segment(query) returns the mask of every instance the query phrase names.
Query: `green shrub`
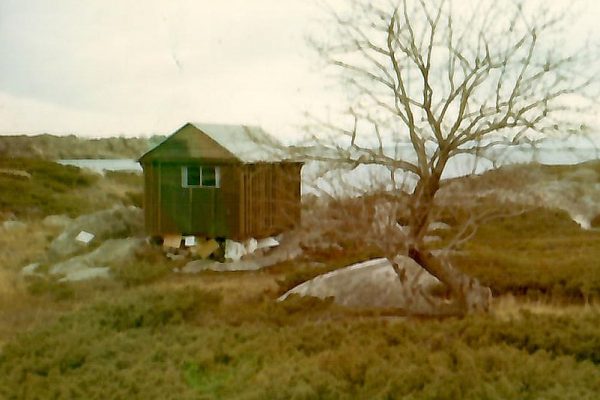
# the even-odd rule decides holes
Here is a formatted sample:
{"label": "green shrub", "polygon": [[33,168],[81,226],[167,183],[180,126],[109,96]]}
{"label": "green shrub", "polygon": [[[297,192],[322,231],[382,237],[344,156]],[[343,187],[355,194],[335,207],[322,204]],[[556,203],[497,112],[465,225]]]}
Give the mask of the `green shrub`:
{"label": "green shrub", "polygon": [[171,271],[172,266],[164,262],[151,262],[143,260],[117,266],[111,268],[116,279],[122,282],[127,286],[135,286],[150,283],[156,281],[165,276]]}
{"label": "green shrub", "polygon": [[439,320],[358,318],[317,299],[292,299],[286,305],[258,299],[242,304],[219,304],[219,297],[213,293],[191,289],[183,290],[128,290],[119,298],[75,311],[55,324],[29,333],[6,345],[0,357],[0,398],[176,398],[279,399],[302,398],[343,399],[365,398],[372,399],[521,399],[526,398],[595,399],[600,388],[600,349],[597,332],[600,313],[592,311],[562,317],[522,314],[511,320],[502,320],[489,316]]}
{"label": "green shrub", "polygon": [[8,159],[0,159],[0,168],[24,171],[30,174],[30,179],[0,174],[0,211],[9,211],[20,217],[33,215],[42,216],[53,214],[68,214],[72,217],[91,210],[89,200],[79,195],[78,190],[91,186],[99,180],[98,175],[85,172],[77,167],[60,165],[49,161],[30,159]]}
{"label": "green shrub", "polygon": [[27,289],[29,293],[35,296],[48,296],[55,301],[63,301],[72,299],[75,295],[75,291],[69,283],[65,282],[60,282],[55,278],[43,276],[33,276],[27,278]]}
{"label": "green shrub", "polygon": [[109,180],[122,184],[129,186],[135,187],[139,187],[143,186],[143,178],[142,174],[136,172],[120,171],[105,171],[105,177]]}
{"label": "green shrub", "polygon": [[496,295],[508,293],[527,296],[533,299],[544,299],[553,298],[558,300],[579,301],[598,299],[600,294],[600,232],[582,230],[565,212],[542,209],[536,209],[515,217],[497,219],[481,226],[473,239],[465,245],[461,252],[455,255],[454,262],[461,270],[478,278],[485,284],[490,286]]}
{"label": "green shrub", "polygon": [[145,245],[136,251],[136,259],[134,262],[112,266],[112,272],[116,279],[128,286],[136,286],[149,283],[154,282],[166,276],[175,267],[179,266],[178,263],[166,260],[164,255],[158,246]]}
{"label": "green shrub", "polygon": [[120,331],[120,330],[149,327],[154,328],[171,324],[183,323],[195,315],[208,309],[212,310],[220,303],[221,297],[215,293],[189,288],[177,292],[157,293],[148,291],[132,299],[125,299],[112,303],[101,303],[93,308],[92,318],[97,319],[101,326]]}

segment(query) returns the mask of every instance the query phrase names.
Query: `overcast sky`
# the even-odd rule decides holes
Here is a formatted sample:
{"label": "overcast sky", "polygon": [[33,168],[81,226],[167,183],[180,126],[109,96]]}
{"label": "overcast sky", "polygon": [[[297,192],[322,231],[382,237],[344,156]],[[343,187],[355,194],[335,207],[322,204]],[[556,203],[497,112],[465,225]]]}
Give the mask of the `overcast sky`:
{"label": "overcast sky", "polygon": [[[304,39],[318,15],[318,10],[310,0],[84,0],[0,0],[0,134],[28,133],[78,134],[88,136],[167,134],[187,121],[259,124],[274,133],[291,134],[302,122],[303,110],[324,107],[337,99],[324,76],[316,68],[317,64]],[[599,33],[593,24],[600,16],[600,1],[583,0],[582,36],[585,32]],[[571,2],[562,0],[547,0],[561,6]]]}

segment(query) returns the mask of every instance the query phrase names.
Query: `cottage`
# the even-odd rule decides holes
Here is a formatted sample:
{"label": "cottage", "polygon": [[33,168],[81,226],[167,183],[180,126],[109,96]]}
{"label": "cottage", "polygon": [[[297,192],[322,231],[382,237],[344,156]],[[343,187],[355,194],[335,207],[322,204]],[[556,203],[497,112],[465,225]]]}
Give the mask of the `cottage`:
{"label": "cottage", "polygon": [[160,144],[142,156],[139,160],[144,172],[145,191],[144,202],[146,232],[152,236],[164,236],[168,234],[181,234],[238,240],[271,236],[293,228],[300,221],[300,175],[302,162],[286,161],[275,145],[276,140],[259,127],[187,123]]}

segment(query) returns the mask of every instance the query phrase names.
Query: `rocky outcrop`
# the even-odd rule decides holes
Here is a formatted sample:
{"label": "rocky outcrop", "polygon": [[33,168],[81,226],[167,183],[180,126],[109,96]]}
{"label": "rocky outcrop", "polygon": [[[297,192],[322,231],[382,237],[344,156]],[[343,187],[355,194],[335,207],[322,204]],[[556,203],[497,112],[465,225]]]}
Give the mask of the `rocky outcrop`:
{"label": "rocky outcrop", "polygon": [[[142,209],[132,206],[118,206],[111,209],[105,210],[90,214],[80,216],[68,224],[64,230],[50,245],[48,254],[50,261],[56,261],[71,257],[81,253],[109,239],[115,239],[133,237],[137,237],[143,235],[143,214]],[[92,233],[93,237],[89,242],[75,240],[82,231]]]}
{"label": "rocky outcrop", "polygon": [[137,252],[145,243],[145,239],[135,238],[127,238],[123,239],[110,239],[104,242],[94,250],[88,253],[73,257],[65,261],[57,263],[51,266],[49,270],[50,274],[57,275],[64,275],[63,279],[69,281],[85,279],[98,274],[104,276],[108,276],[110,267],[131,262],[135,260]]}
{"label": "rocky outcrop", "polygon": [[277,300],[282,301],[291,295],[310,296],[321,298],[332,297],[335,303],[345,306],[359,308],[393,308],[402,310],[405,314],[416,315],[428,315],[435,314],[445,300],[434,296],[434,291],[440,284],[438,280],[427,272],[408,257],[397,257],[395,261],[399,264],[403,274],[402,281],[394,270],[389,260],[380,258],[352,265],[314,278],[299,285],[285,293]]}

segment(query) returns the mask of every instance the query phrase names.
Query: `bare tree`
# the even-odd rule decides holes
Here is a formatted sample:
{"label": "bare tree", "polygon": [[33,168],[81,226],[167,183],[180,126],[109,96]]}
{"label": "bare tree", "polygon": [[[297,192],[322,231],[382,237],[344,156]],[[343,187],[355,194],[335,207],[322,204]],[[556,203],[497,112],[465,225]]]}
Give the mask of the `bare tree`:
{"label": "bare tree", "polygon": [[[408,192],[398,202],[409,209],[407,219],[398,225],[398,207],[388,210],[389,222],[378,228],[378,241],[381,252],[391,261],[399,254],[407,255],[446,285],[453,295],[452,312],[465,313],[488,309],[491,290],[453,267],[448,257],[434,252],[427,238],[433,222],[444,172],[453,158],[466,154],[482,159],[492,159],[497,151],[524,145],[534,146],[544,139],[585,132],[587,128],[578,117],[589,103],[587,90],[591,88],[596,72],[589,67],[595,60],[586,44],[563,46],[568,37],[561,37],[565,24],[562,16],[542,8],[528,9],[524,1],[480,1],[470,7],[447,0],[420,0],[378,1],[349,0],[344,10],[328,8],[328,33],[313,42],[321,57],[337,69],[352,103],[344,118],[329,120],[314,118],[319,151],[309,152],[308,158],[342,164],[351,169],[364,165],[376,165],[388,170],[391,183],[395,190]],[[458,230],[451,244],[460,242],[471,236],[480,218],[474,217]],[[403,271],[393,263],[401,280]]]}

